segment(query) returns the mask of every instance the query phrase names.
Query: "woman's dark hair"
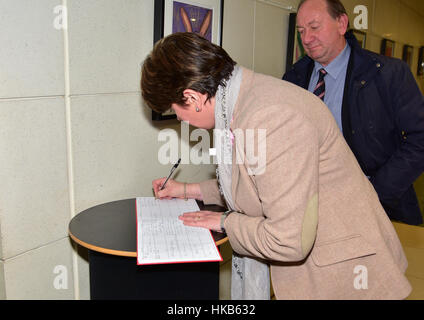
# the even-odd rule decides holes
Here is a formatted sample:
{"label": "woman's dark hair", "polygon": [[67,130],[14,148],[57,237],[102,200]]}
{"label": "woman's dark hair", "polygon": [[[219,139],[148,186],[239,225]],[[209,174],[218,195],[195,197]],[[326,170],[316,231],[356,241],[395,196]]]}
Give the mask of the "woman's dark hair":
{"label": "woman's dark hair", "polygon": [[[338,18],[342,15],[344,14],[348,16],[347,12],[344,6],[341,2],[340,0],[325,0],[327,4],[327,6],[328,12],[333,19],[337,19]],[[309,0],[301,0],[298,6],[298,11],[305,2]]]}
{"label": "woman's dark hair", "polygon": [[152,51],[145,60],[142,67],[141,86],[142,96],[149,107],[154,110],[161,113],[169,109],[173,103],[180,105],[185,105],[186,103],[183,93],[185,89],[191,89],[203,94],[207,94],[208,100],[215,96],[217,90],[219,85],[224,85],[231,75],[236,64],[222,48],[214,44],[197,34],[185,32],[187,33],[176,33],[164,38],[157,42]]}

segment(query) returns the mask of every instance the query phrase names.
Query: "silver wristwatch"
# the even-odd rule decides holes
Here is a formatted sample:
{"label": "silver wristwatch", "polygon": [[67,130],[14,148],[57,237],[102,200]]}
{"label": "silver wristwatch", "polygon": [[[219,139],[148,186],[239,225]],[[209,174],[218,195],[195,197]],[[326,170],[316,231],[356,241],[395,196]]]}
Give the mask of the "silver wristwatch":
{"label": "silver wristwatch", "polygon": [[226,231],[224,227],[224,223],[225,219],[229,216],[228,215],[235,211],[232,210],[229,210],[225,212],[221,215],[220,223],[221,231],[222,233],[226,233]]}

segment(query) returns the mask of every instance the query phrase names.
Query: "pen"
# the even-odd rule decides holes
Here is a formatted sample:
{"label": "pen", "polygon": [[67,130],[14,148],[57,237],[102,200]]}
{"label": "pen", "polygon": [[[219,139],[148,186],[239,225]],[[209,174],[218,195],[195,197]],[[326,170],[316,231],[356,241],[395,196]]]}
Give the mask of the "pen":
{"label": "pen", "polygon": [[179,165],[181,161],[181,158],[179,158],[178,162],[173,166],[170,172],[170,173],[164,183],[159,190],[163,190],[164,189],[166,184],[171,176],[175,170]]}

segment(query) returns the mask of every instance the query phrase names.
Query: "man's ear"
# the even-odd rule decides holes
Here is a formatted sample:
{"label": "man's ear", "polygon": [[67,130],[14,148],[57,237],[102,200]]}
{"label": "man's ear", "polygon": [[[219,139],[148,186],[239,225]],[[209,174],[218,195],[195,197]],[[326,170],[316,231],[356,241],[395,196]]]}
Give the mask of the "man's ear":
{"label": "man's ear", "polygon": [[338,28],[339,34],[344,36],[347,31],[349,23],[349,19],[347,15],[345,14],[343,14],[337,18],[338,26]]}

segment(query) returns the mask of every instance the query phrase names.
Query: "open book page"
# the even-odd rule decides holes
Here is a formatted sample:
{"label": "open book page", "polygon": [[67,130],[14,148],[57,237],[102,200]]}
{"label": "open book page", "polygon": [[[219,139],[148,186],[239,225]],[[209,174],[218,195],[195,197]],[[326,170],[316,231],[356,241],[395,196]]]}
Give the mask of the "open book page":
{"label": "open book page", "polygon": [[204,228],[184,226],[182,221],[177,218],[185,212],[189,212],[200,211],[195,199],[186,201],[182,199],[162,200],[155,199],[154,197],[138,197],[136,200],[137,224],[137,264],[141,265],[152,264],[193,262],[199,262],[222,261],[221,257],[210,231]]}

